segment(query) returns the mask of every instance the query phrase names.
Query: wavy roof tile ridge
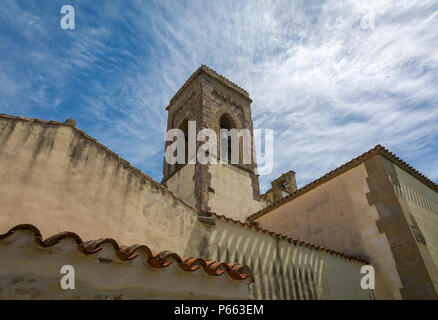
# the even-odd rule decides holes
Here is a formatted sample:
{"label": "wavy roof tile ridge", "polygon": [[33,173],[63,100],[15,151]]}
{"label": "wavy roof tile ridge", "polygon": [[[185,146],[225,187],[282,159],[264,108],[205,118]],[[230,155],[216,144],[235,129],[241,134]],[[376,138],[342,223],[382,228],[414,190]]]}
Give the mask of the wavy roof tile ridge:
{"label": "wavy roof tile ridge", "polygon": [[252,272],[248,266],[236,263],[227,263],[215,261],[207,261],[201,258],[189,257],[182,258],[177,254],[166,250],[154,252],[148,247],[143,245],[120,246],[115,239],[109,238],[93,240],[84,242],[79,235],[73,232],[62,232],[49,237],[43,240],[40,230],[35,226],[31,224],[21,224],[15,226],[4,234],[0,234],[0,241],[4,240],[16,232],[26,230],[32,232],[35,243],[42,248],[48,248],[53,246],[65,239],[73,239],[75,242],[80,252],[86,255],[91,255],[98,252],[102,249],[102,245],[107,243],[111,244],[116,255],[121,261],[127,261],[135,259],[139,256],[138,252],[141,251],[146,254],[148,264],[155,268],[164,268],[175,262],[183,271],[192,272],[202,268],[209,276],[219,276],[226,273],[234,280],[241,280],[250,279],[252,283],[254,280]]}

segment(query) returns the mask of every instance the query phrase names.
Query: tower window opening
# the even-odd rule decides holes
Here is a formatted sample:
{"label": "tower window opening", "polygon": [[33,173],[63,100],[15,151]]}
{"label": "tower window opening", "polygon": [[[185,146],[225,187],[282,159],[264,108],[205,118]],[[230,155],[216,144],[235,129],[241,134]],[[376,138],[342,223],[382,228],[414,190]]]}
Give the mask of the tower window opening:
{"label": "tower window opening", "polygon": [[[225,151],[227,151],[227,157],[228,163],[231,163],[232,150],[231,143],[231,137],[227,131],[221,131],[220,134],[221,140],[221,144],[219,145],[224,145],[225,141],[227,141],[227,148],[228,149],[224,150],[221,149],[221,159],[225,159]],[[235,129],[236,127],[234,122],[232,118],[227,114],[225,114],[221,116],[220,121],[220,128],[221,130],[225,129],[228,130]]]}
{"label": "tower window opening", "polygon": [[185,144],[184,149],[185,147],[185,159],[184,164],[187,164],[188,162],[188,119],[186,118],[181,122],[180,129],[181,130],[182,130],[184,134]]}

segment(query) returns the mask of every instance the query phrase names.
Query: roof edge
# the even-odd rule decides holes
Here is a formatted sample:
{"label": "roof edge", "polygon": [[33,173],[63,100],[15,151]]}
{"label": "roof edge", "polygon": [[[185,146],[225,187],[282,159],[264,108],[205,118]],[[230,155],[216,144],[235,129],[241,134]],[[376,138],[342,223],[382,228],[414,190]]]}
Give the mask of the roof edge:
{"label": "roof edge", "polygon": [[251,102],[252,102],[247,91],[220,74],[205,65],[201,65],[186,81],[170,100],[168,106],[164,109],[169,110],[171,106],[176,100],[180,95],[199,74],[203,72],[204,73],[219,81],[228,87],[232,89],[237,92],[245,98]]}
{"label": "roof edge", "polygon": [[344,164],[331,171],[294,192],[251,215],[245,219],[250,222],[268,213],[278,207],[286,203],[295,199],[313,189],[331,180],[341,174],[361,164],[376,155],[380,155],[393,162],[406,172],[412,175],[436,192],[438,192],[438,185],[404,161],[384,147],[379,144],[372,149],[366,152]]}
{"label": "roof edge", "polygon": [[117,154],[104,145],[99,142],[94,138],[90,136],[86,133],[80,129],[67,123],[64,123],[52,120],[43,120],[35,118],[30,118],[19,116],[14,116],[0,113],[0,118],[14,120],[30,122],[34,122],[42,124],[54,125],[59,126],[70,127],[74,131],[82,135],[87,139],[97,144],[97,146],[109,153],[119,161],[126,166],[140,175],[145,178],[157,187],[169,193],[174,199],[181,201],[185,205],[193,210],[197,213],[199,213],[199,210],[191,204],[175,194],[175,193],[160,183],[156,181],[151,177],[132,165],[126,160],[122,158]]}
{"label": "roof edge", "polygon": [[79,251],[85,255],[91,255],[96,253],[102,249],[102,245],[107,243],[111,244],[116,255],[121,261],[129,261],[135,259],[140,255],[136,252],[143,251],[147,256],[147,263],[154,268],[164,268],[175,262],[183,271],[192,272],[202,268],[207,275],[214,276],[220,276],[226,272],[231,279],[238,280],[244,280],[249,279],[251,283],[255,281],[251,270],[247,265],[214,261],[207,261],[201,258],[189,257],[182,258],[177,254],[166,250],[162,251],[154,252],[148,247],[143,245],[120,246],[115,239],[109,238],[88,241],[84,242],[77,233],[65,231],[51,236],[43,240],[40,230],[35,226],[31,224],[21,224],[13,227],[5,233],[0,235],[0,241],[4,240],[18,231],[28,231],[32,232],[35,243],[42,248],[48,248],[53,246],[65,239],[69,238],[74,240]]}
{"label": "roof edge", "polygon": [[241,220],[235,220],[231,218],[224,215],[220,215],[214,212],[209,212],[210,215],[214,215],[216,218],[225,220],[227,222],[232,222],[233,224],[237,224],[243,227],[248,227],[249,229],[253,229],[257,231],[268,234],[273,237],[293,243],[294,245],[298,245],[304,247],[325,252],[331,255],[339,256],[345,259],[357,262],[368,266],[369,262],[361,258],[349,255],[344,254],[344,253],[311,243],[294,238],[262,228],[258,226],[255,226],[249,223],[240,221]]}

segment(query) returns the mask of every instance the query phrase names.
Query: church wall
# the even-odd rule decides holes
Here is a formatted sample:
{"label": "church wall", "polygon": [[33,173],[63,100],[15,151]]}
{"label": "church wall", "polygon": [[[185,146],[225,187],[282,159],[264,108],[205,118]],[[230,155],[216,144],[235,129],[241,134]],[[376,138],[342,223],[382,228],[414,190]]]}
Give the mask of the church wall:
{"label": "church wall", "polygon": [[388,160],[384,159],[385,165],[389,174],[392,185],[402,207],[421,254],[436,291],[438,292],[438,198],[438,193],[419,181],[419,180]]}
{"label": "church wall", "polygon": [[252,228],[217,218],[215,225],[206,225],[199,222],[197,212],[192,206],[167,190],[78,129],[62,124],[0,116],[0,235],[17,224],[28,223],[38,226],[44,237],[67,230],[78,233],[85,240],[112,237],[122,244],[145,244],[154,250],[170,250],[182,256],[197,256],[206,259],[247,264],[253,271],[256,282],[250,286],[250,297],[267,299],[320,298],[333,299],[337,298],[360,299],[369,299],[369,293],[359,288],[361,264],[323,251],[312,249],[280,239]]}
{"label": "church wall", "polygon": [[399,290],[401,284],[389,244],[386,235],[380,232],[376,224],[379,219],[378,212],[374,206],[370,206],[366,195],[369,191],[367,180],[367,171],[364,165],[360,164],[311,190],[261,216],[255,220],[260,226],[289,236],[296,237],[343,252],[350,255],[362,257],[373,265],[376,271],[376,284],[375,295],[377,299],[401,299]]}
{"label": "church wall", "polygon": [[181,251],[187,246],[184,225],[193,225],[195,218],[193,207],[177,198],[154,181],[90,139],[76,129],[62,124],[52,124],[0,118],[0,234],[17,224],[30,223],[38,227],[45,236],[68,230],[79,233],[85,240],[110,237],[124,244],[146,244],[156,250],[165,250],[167,242],[174,243],[175,250]]}
{"label": "church wall", "polygon": [[360,284],[361,275],[360,270],[363,264],[353,261],[348,261],[338,256],[328,254],[327,252],[309,248],[280,239],[263,232],[236,224],[232,224],[220,218],[200,239],[204,247],[199,247],[193,242],[188,242],[197,246],[200,254],[217,260],[230,261],[238,261],[249,266],[254,273],[255,283],[250,285],[250,298],[255,299],[371,299],[369,291],[361,289]]}
{"label": "church wall", "polygon": [[195,176],[195,164],[186,164],[180,169],[176,172],[167,180],[166,179],[166,184],[167,188],[186,201],[194,206],[196,206],[195,189],[194,174]]}
{"label": "church wall", "polygon": [[248,192],[248,190],[252,190],[252,180],[249,172],[243,170],[231,165],[215,164],[217,165],[210,165],[208,171],[211,175],[210,186],[214,192],[209,192],[209,197],[208,204],[212,211],[239,220],[243,221],[251,214],[267,206],[267,202],[264,200],[254,200],[252,192]]}
{"label": "church wall", "polygon": [[[427,250],[422,250],[419,241],[415,238],[419,238],[420,232],[415,232],[416,236],[414,238],[414,231],[419,231],[414,222],[413,216],[409,215],[396,193],[392,182],[395,176],[393,170],[394,163],[381,155],[377,155],[364,162],[368,174],[367,181],[370,191],[366,196],[369,204],[376,207],[380,218],[377,222],[378,230],[385,234],[388,240],[402,285],[400,292],[403,299],[438,299],[438,295],[433,283],[433,275],[430,269],[430,256]],[[428,259],[423,258],[427,255]]]}

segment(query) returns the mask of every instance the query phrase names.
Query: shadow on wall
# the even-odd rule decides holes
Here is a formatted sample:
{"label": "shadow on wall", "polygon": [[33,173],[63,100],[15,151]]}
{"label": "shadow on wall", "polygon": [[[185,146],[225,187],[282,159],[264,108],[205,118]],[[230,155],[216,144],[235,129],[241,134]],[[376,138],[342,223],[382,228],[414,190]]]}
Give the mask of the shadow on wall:
{"label": "shadow on wall", "polygon": [[[330,255],[322,251],[314,250],[246,228],[228,223],[222,220],[217,220],[215,226],[207,227],[200,223],[196,223],[191,233],[190,239],[184,253],[185,256],[196,255],[208,260],[213,260],[239,263],[248,265],[252,270],[255,282],[250,285],[250,299],[282,299],[305,300],[332,299],[371,299],[371,292],[360,289],[360,272],[361,264]],[[206,233],[205,228],[210,228]]]}

